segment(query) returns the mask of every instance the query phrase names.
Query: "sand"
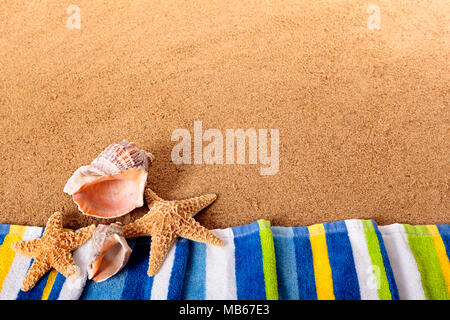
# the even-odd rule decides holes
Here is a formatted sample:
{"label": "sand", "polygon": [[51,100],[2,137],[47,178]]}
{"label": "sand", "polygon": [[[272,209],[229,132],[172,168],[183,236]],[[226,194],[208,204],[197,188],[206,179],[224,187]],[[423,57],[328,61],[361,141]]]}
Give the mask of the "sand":
{"label": "sand", "polygon": [[[74,227],[102,221],[82,216],[69,196],[62,191],[66,181],[79,166],[89,163],[110,143],[126,139],[153,153],[157,158],[149,173],[148,184],[165,199],[177,199],[213,192],[219,196],[215,203],[196,217],[208,228],[221,228],[243,224],[262,218],[271,220],[273,225],[294,226],[354,218],[371,218],[380,224],[396,223],[435,224],[450,223],[449,198],[450,156],[449,115],[449,4],[445,1],[373,1],[380,9],[380,29],[368,29],[368,1],[242,1],[159,1],[153,0],[115,1],[65,0],[31,1],[2,0],[0,6],[0,222],[42,226],[56,209],[66,214],[65,226]],[[260,176],[259,165],[174,165],[170,155],[175,143],[169,138],[176,128],[185,128],[192,132],[195,120],[202,121],[204,129],[275,128],[280,132],[280,169],[274,176]],[[68,29],[66,8],[74,3],[81,8],[81,29]],[[146,210],[140,209],[118,220],[127,223],[142,215]]]}

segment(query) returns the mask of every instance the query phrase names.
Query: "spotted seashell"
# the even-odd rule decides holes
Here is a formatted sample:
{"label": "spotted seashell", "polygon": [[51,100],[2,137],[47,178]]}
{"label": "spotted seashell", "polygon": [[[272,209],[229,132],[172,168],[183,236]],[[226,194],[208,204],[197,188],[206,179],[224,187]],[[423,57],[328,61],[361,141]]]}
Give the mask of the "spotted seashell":
{"label": "spotted seashell", "polygon": [[67,182],[64,191],[72,196],[79,209],[83,214],[100,218],[115,218],[124,215],[136,208],[143,206],[143,195],[147,179],[148,169],[154,159],[153,155],[138,148],[133,144],[124,140],[118,143],[114,143],[107,147],[90,165],[80,167]]}
{"label": "spotted seashell", "polygon": [[90,164],[94,167],[108,175],[118,174],[131,168],[137,168],[142,167],[143,170],[148,170],[149,164],[152,162],[153,156],[145,151],[138,149],[135,145],[124,140],[123,142],[111,144]]}

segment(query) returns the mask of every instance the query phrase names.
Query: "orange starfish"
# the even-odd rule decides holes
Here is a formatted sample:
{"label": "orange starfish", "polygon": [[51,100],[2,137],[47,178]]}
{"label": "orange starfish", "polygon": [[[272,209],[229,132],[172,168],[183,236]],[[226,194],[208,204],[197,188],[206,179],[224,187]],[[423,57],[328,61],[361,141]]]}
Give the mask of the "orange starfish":
{"label": "orange starfish", "polygon": [[197,241],[219,246],[223,246],[223,241],[207,229],[194,220],[193,216],[213,202],[216,198],[216,194],[210,194],[184,200],[166,201],[155,194],[150,188],[145,189],[145,197],[150,210],[146,215],[122,228],[126,238],[133,238],[143,236],[152,236],[151,243],[149,265],[147,274],[151,276],[155,275],[161,267],[168,252],[178,236]]}
{"label": "orange starfish", "polygon": [[80,229],[76,232],[70,231],[64,231],[62,223],[62,214],[56,211],[48,220],[42,238],[26,241],[14,242],[11,247],[17,253],[34,259],[22,284],[21,289],[27,291],[33,288],[39,279],[53,267],[67,278],[77,278],[79,270],[73,259],[71,252],[87,241],[91,236],[95,228],[95,225]]}

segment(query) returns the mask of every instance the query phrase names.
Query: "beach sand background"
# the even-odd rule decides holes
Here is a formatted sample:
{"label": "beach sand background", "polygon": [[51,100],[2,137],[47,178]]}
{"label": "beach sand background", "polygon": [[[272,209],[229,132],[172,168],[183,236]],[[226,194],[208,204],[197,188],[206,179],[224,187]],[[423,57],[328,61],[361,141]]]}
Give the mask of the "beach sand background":
{"label": "beach sand background", "polygon": [[[149,185],[164,198],[177,199],[213,192],[218,194],[218,200],[196,218],[208,228],[221,228],[243,224],[262,218],[271,220],[273,225],[294,226],[354,218],[372,218],[378,223],[444,224],[450,222],[449,199],[450,146],[449,131],[449,73],[449,1],[295,1],[289,0],[175,1],[157,0],[111,1],[72,0],[25,1],[4,0],[0,4],[0,222],[42,226],[55,209],[66,213],[66,227],[78,227],[91,222],[111,222],[82,217],[69,196],[62,191],[66,181],[79,166],[88,164],[110,143],[126,139],[153,153],[157,158],[149,173]],[[176,143],[170,140],[173,129],[186,128],[192,133],[194,120],[202,121],[204,129],[275,128],[280,130],[280,170],[275,176],[260,176],[259,165],[173,165],[169,154]],[[69,29],[65,24],[70,15],[65,11],[72,3],[81,9],[81,29]],[[370,4],[380,7],[381,29],[368,29],[367,19],[375,12],[367,10]],[[127,223],[146,213],[142,208],[118,220]]]}

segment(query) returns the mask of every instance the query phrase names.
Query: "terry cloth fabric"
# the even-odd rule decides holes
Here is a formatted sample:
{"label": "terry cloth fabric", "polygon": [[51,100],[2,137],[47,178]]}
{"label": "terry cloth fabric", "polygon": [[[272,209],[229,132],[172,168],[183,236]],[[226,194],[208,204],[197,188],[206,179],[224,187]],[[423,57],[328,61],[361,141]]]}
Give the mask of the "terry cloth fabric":
{"label": "terry cloth fabric", "polygon": [[346,220],[337,222],[318,224],[307,227],[272,227],[277,264],[277,274],[280,299],[322,300],[347,299],[354,300],[365,299],[399,299],[397,287],[384,244],[376,224],[369,220]]}
{"label": "terry cloth fabric", "polygon": [[248,225],[220,230],[212,231],[226,242],[223,248],[180,238],[171,249],[160,270],[154,277],[148,277],[147,272],[151,237],[143,237],[130,240],[129,244],[133,251],[126,267],[122,271],[106,281],[99,283],[88,281],[81,299],[92,300],[99,300],[106,299],[110,300],[187,299],[277,299],[277,289],[275,257],[272,235],[269,221],[261,220]]}
{"label": "terry cloth fabric", "polygon": [[[151,237],[145,237],[129,240],[133,251],[126,267],[112,278],[100,283],[87,280],[81,299],[88,299],[262,299],[450,299],[450,225],[413,226],[397,224],[379,227],[372,220],[348,220],[303,227],[271,227],[268,221],[260,220],[251,224],[227,229],[212,231],[224,240],[224,247],[216,247],[180,238],[171,249],[159,273],[153,277],[147,277],[148,262]],[[76,281],[70,281],[53,270],[40,280],[30,292],[20,292],[20,286],[31,263],[31,259],[16,255],[10,248],[11,242],[41,237],[44,228],[0,225],[0,299],[78,299],[86,280],[86,266],[92,253],[90,240],[74,252],[74,259],[82,270],[82,276]]]}
{"label": "terry cloth fabric", "polygon": [[394,224],[387,226],[380,226],[379,228],[385,243],[386,247],[398,287],[400,298],[405,299],[450,300],[450,264],[449,260],[450,252],[450,225],[427,225],[413,226],[405,224]]}
{"label": "terry cloth fabric", "polygon": [[102,282],[97,283],[93,281],[88,281],[81,297],[84,300],[147,300],[151,299],[156,300],[176,300],[180,299],[182,286],[189,253],[189,241],[181,237],[170,250],[160,270],[155,276],[151,277],[147,275],[151,237],[142,237],[127,240],[133,251],[125,268],[112,277]]}
{"label": "terry cloth fabric", "polygon": [[29,227],[13,225],[6,225],[0,224],[0,300],[74,300],[79,298],[82,292],[87,276],[86,266],[88,257],[90,256],[90,245],[87,243],[74,251],[73,255],[75,262],[80,268],[81,273],[79,278],[75,280],[67,280],[64,276],[53,269],[40,279],[34,288],[24,293],[20,288],[33,259],[18,255],[11,249],[11,243],[18,241],[26,241],[41,237],[44,229],[39,227]]}
{"label": "terry cloth fabric", "polygon": [[260,220],[251,224],[242,226],[219,230],[211,230],[224,241],[224,247],[219,247],[190,241],[190,253],[181,298],[191,300],[211,300],[228,299],[233,300],[238,299],[253,300],[278,299],[274,244],[269,221]]}

